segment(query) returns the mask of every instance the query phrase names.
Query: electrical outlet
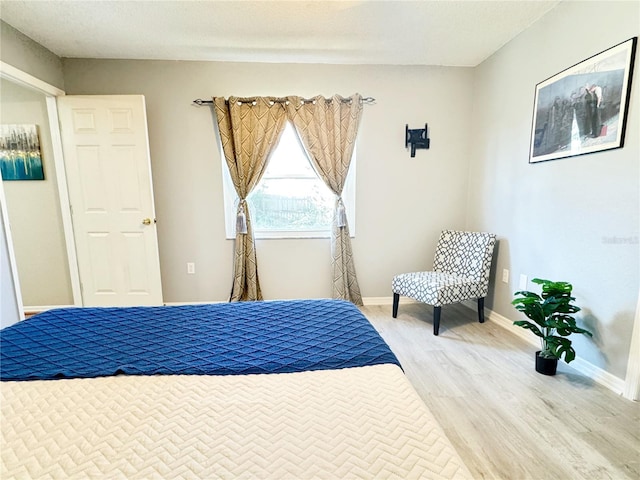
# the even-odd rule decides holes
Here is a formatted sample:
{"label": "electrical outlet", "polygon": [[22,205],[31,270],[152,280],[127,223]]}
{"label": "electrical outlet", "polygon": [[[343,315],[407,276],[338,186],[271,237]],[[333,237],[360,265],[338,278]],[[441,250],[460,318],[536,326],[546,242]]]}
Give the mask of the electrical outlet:
{"label": "electrical outlet", "polygon": [[507,269],[503,269],[502,272],[502,282],[504,283],[508,283],[509,281],[509,270]]}
{"label": "electrical outlet", "polygon": [[522,291],[527,290],[528,280],[528,278],[526,274],[520,274],[519,289]]}
{"label": "electrical outlet", "polygon": [[187,273],[190,274],[195,274],[195,263],[191,262],[188,262],[187,265]]}

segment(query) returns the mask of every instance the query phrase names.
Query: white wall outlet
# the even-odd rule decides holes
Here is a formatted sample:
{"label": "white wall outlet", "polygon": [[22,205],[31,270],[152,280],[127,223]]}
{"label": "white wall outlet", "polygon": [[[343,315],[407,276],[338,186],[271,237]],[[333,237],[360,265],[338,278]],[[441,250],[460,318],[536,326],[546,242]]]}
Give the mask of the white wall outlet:
{"label": "white wall outlet", "polygon": [[519,290],[524,291],[522,290],[527,290],[528,280],[528,278],[526,274],[520,274],[519,286]]}
{"label": "white wall outlet", "polygon": [[503,269],[502,272],[502,282],[504,283],[508,283],[509,281],[509,270],[507,269]]}
{"label": "white wall outlet", "polygon": [[191,262],[188,262],[187,265],[187,273],[190,274],[195,274],[195,263]]}

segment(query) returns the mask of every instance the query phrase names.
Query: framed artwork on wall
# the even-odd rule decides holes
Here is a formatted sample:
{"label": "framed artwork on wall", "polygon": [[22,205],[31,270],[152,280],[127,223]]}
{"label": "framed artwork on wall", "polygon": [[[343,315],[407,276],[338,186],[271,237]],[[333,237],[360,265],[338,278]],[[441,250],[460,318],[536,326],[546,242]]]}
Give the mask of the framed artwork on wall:
{"label": "framed artwork on wall", "polygon": [[0,125],[0,169],[2,180],[44,180],[44,175],[41,151],[37,127],[36,125]]}
{"label": "framed artwork on wall", "polygon": [[633,67],[636,52],[637,36],[595,55],[551,77],[536,85],[529,159],[529,163],[534,163],[586,154],[623,147],[630,96]]}

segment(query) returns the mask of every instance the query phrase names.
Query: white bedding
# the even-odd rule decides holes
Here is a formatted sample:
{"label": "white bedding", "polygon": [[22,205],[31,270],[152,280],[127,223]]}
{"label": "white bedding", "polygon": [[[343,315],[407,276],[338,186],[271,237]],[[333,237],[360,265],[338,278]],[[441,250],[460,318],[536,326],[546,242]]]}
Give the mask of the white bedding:
{"label": "white bedding", "polygon": [[1,404],[1,478],[110,478],[303,479],[398,478],[459,479],[471,477],[440,427],[399,368],[394,365],[379,365],[347,369],[281,374],[234,376],[126,376],[47,381],[0,382]]}

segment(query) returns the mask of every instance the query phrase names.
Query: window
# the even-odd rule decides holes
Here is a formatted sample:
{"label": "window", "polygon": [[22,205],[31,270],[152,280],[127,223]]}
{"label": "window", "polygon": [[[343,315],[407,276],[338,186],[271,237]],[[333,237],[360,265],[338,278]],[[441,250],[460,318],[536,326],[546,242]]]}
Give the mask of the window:
{"label": "window", "polygon": [[[250,194],[248,200],[255,238],[302,238],[329,237],[334,213],[335,196],[316,173],[291,124],[287,123],[280,140],[270,159],[265,172],[260,182]],[[238,199],[223,155],[223,186],[225,203],[226,238],[235,238],[235,227]],[[355,234],[355,152],[346,181],[343,195],[351,236]]]}

